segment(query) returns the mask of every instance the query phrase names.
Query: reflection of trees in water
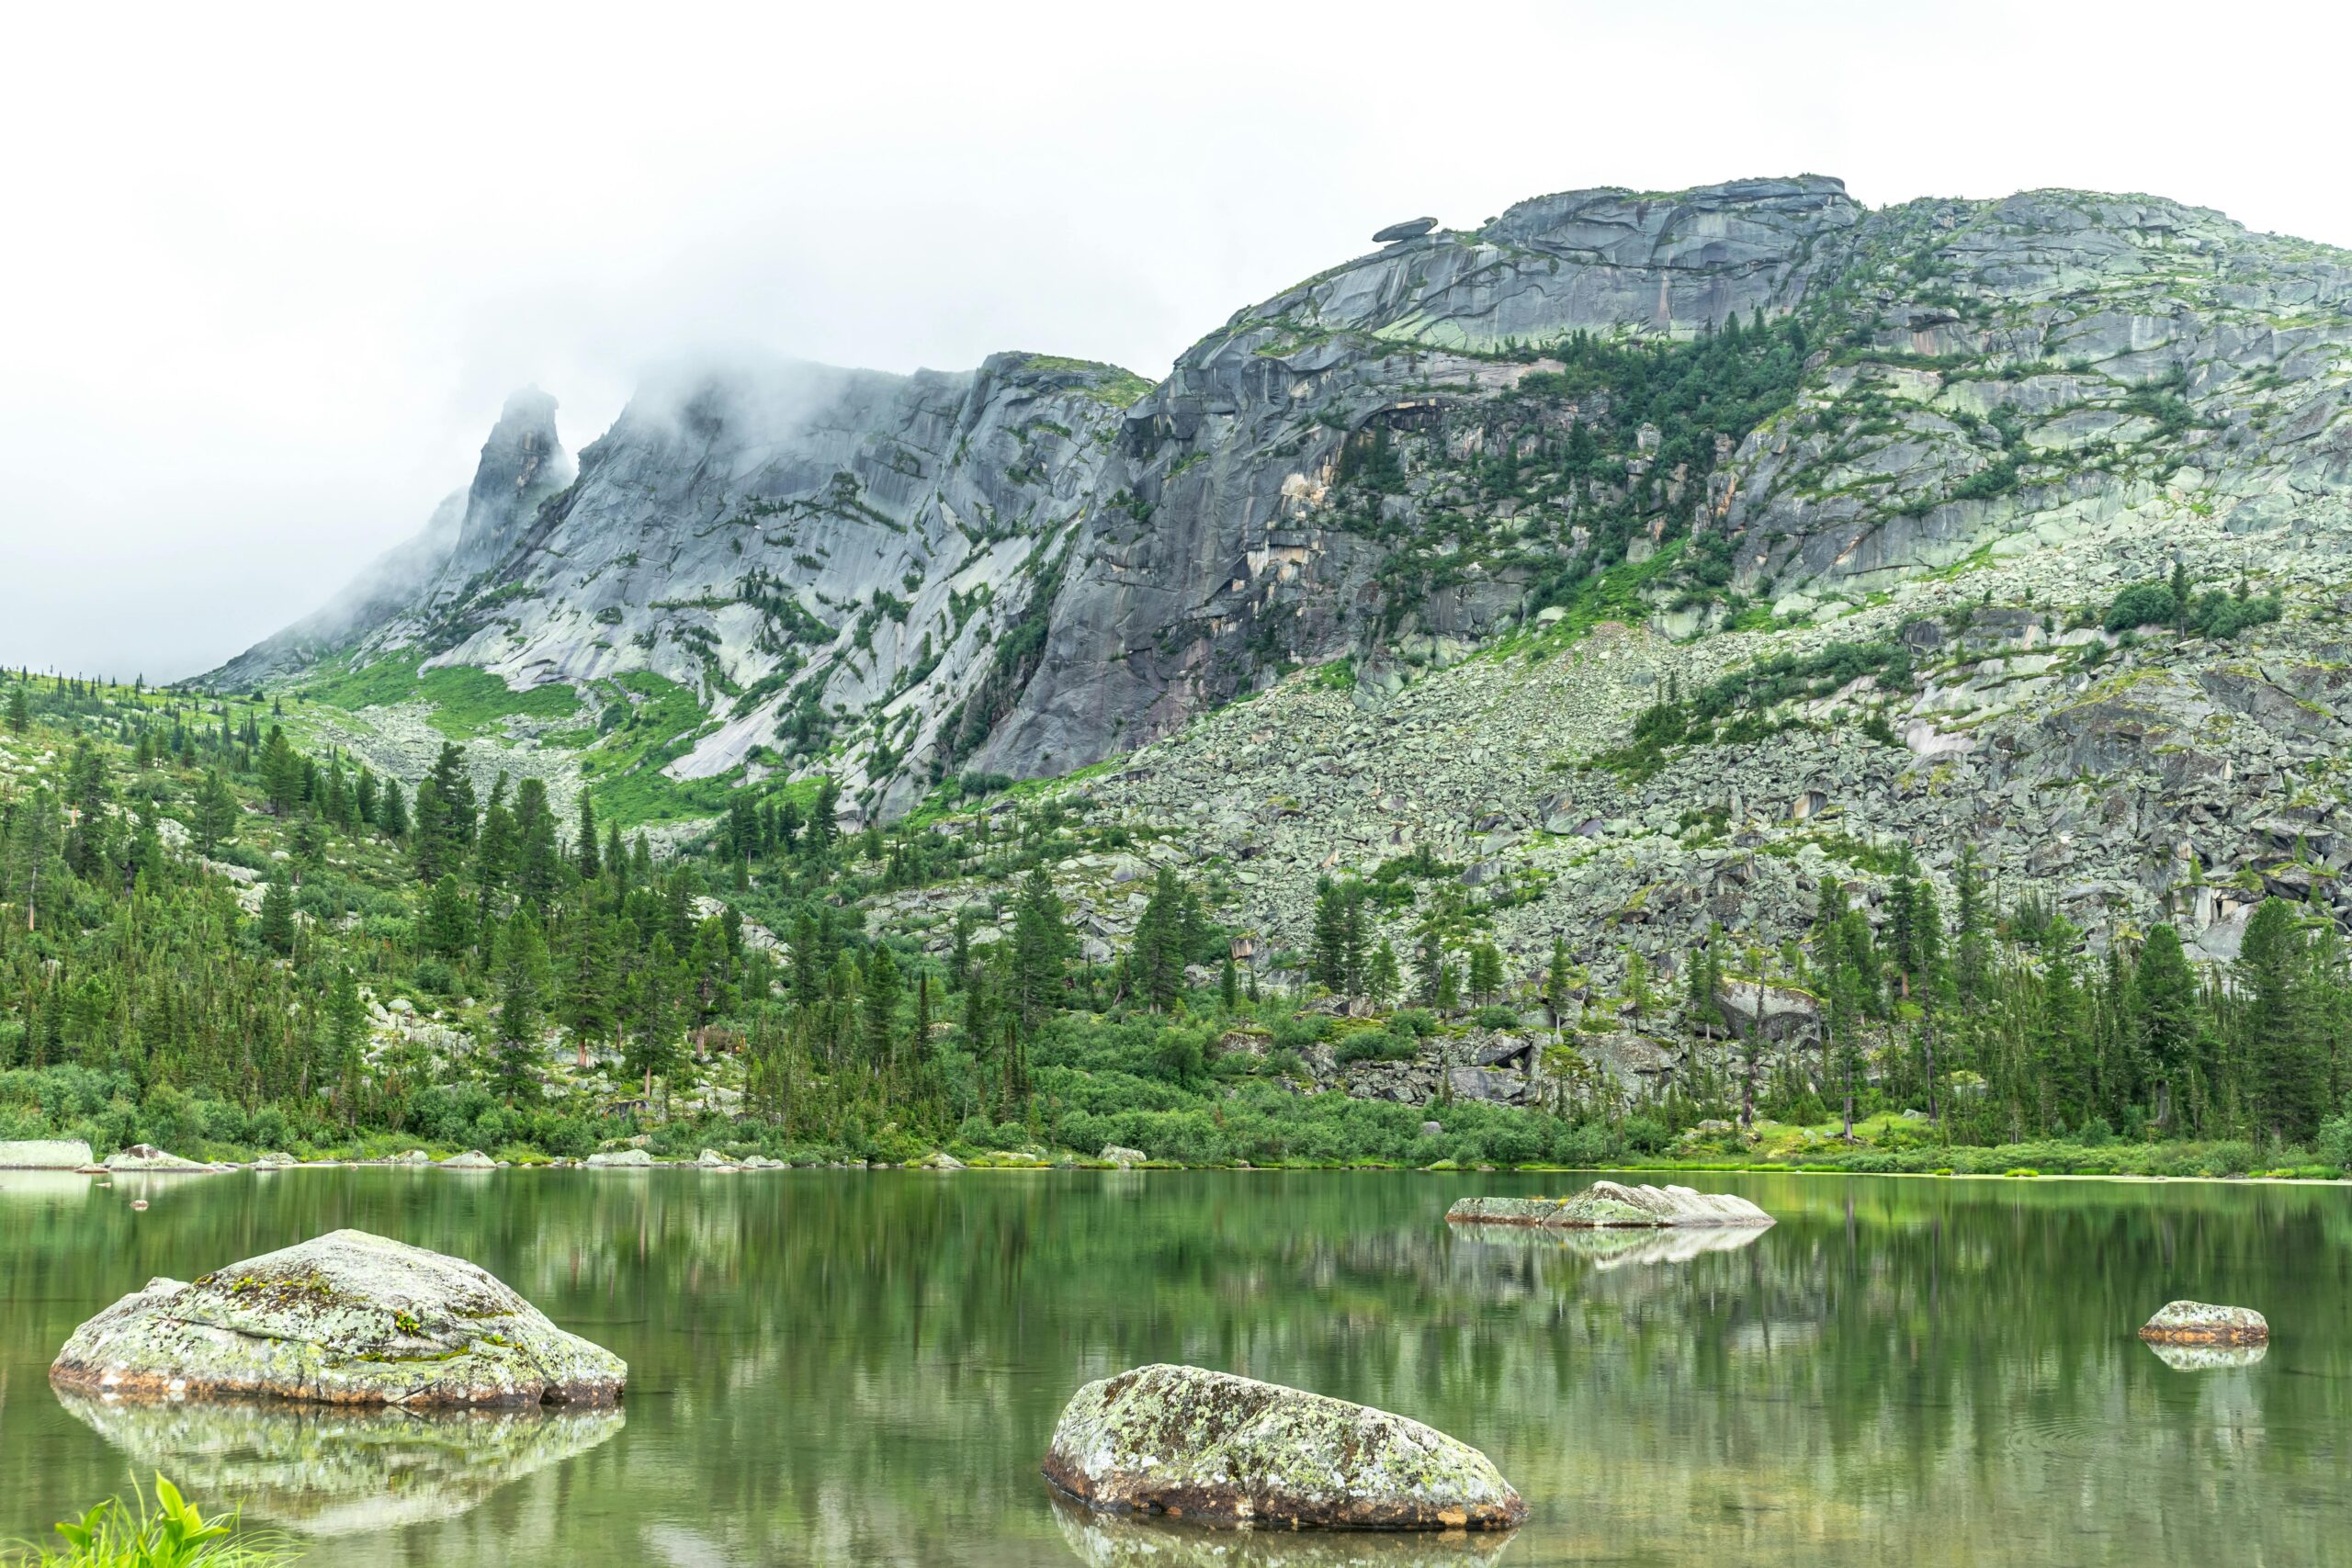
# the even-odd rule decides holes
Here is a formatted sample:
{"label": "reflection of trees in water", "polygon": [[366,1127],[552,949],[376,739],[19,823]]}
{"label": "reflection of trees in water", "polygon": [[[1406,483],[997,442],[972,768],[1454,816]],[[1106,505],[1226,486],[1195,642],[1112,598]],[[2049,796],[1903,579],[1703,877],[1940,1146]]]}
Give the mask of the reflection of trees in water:
{"label": "reflection of trees in water", "polygon": [[[1582,1179],[1155,1173],[1116,1180],[1079,1174],[649,1176],[513,1173],[484,1183],[373,1171],[211,1181],[175,1203],[169,1227],[132,1228],[120,1210],[33,1209],[25,1257],[55,1294],[119,1294],[160,1273],[181,1277],[348,1223],[476,1259],[555,1318],[630,1359],[629,1433],[560,1469],[582,1520],[548,1529],[630,1534],[693,1492],[692,1529],[734,1560],[953,1563],[1032,1562],[1057,1535],[1034,1467],[1064,1399],[1081,1381],[1148,1359],[1187,1360],[1297,1384],[1413,1415],[1485,1449],[1531,1500],[1544,1555],[1718,1552],[1765,1562],[1806,1540],[1822,1561],[1917,1559],[1921,1542],[1970,1541],[1984,1562],[2026,1562],[2048,1518],[2103,1510],[2123,1522],[2075,1554],[2086,1562],[2210,1554],[2317,1561],[2308,1515],[2233,1501],[2268,1489],[2337,1484],[2322,1431],[2352,1416],[2352,1208],[2342,1190],[2237,1186],[1726,1179],[1781,1219],[1747,1247],[1676,1262],[1623,1262],[1448,1233],[1443,1210],[1465,1190],[1561,1190]],[[2185,1294],[2268,1311],[2280,1339],[2261,1369],[2181,1375],[2146,1354],[2133,1334],[2155,1305]],[[663,1456],[652,1479],[631,1451]]]}
{"label": "reflection of trees in water", "polygon": [[453,1517],[514,1481],[598,1445],[619,1431],[626,1418],[620,1409],[420,1412],[283,1403],[191,1402],[127,1403],[60,1389],[60,1403],[128,1456],[136,1473],[160,1470],[215,1507],[238,1503],[249,1518],[291,1527],[315,1536],[346,1536]]}

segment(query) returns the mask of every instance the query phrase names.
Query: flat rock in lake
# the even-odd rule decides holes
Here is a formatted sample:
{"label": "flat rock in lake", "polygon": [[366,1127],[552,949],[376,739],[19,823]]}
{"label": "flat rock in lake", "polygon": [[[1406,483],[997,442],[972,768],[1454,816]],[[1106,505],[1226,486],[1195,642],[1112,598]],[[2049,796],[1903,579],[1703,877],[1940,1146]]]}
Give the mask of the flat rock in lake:
{"label": "flat rock in lake", "polygon": [[1055,1487],[1093,1507],[1159,1514],[1204,1523],[1387,1529],[1509,1529],[1525,1518],[1526,1505],[1481,1451],[1415,1420],[1330,1397],[1193,1367],[1156,1363],[1087,1384],[1073,1396],[1057,1423],[1042,1471]]}
{"label": "flat rock in lake", "polygon": [[2184,1346],[2248,1346],[2267,1343],[2269,1336],[2266,1318],[2252,1309],[2180,1300],[2166,1303],[2139,1331],[2139,1337],[2148,1343]]}
{"label": "flat rock in lake", "polygon": [[559,1328],[508,1287],[471,1263],[358,1231],[343,1230],[206,1274],[190,1284],[159,1278],[79,1326],[50,1369],[54,1385],[125,1397],[255,1397],[368,1405],[521,1406],[611,1404],[623,1393],[628,1367],[616,1355]]}
{"label": "flat rock in lake", "polygon": [[600,1152],[590,1155],[583,1163],[587,1168],[650,1168],[655,1163],[651,1156],[644,1149],[626,1149],[618,1151]]}
{"label": "flat rock in lake", "polygon": [[469,1150],[437,1162],[442,1169],[489,1170],[497,1168],[497,1162],[480,1150]]}
{"label": "flat rock in lake", "polygon": [[1762,1226],[1773,1224],[1772,1217],[1748,1200],[1732,1194],[1703,1194],[1683,1186],[1629,1186],[1603,1179],[1575,1195],[1564,1198],[1465,1198],[1453,1204],[1446,1215],[1449,1222],[1570,1228]]}
{"label": "flat rock in lake", "polygon": [[51,1170],[78,1170],[94,1164],[94,1156],[88,1143],[77,1140],[30,1140],[0,1142],[0,1168]]}
{"label": "flat rock in lake", "polygon": [[214,1171],[220,1168],[174,1155],[151,1145],[136,1144],[111,1154],[104,1163],[108,1170],[117,1172],[156,1173],[198,1173]]}

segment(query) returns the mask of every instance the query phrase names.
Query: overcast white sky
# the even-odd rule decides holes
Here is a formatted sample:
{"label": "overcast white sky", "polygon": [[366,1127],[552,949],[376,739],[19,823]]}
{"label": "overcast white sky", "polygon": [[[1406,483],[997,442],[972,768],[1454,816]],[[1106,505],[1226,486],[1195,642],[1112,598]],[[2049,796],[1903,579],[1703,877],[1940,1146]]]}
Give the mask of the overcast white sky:
{"label": "overcast white sky", "polygon": [[10,13],[0,87],[0,661],[157,680],[201,671],[310,609],[462,483],[507,390],[535,380],[560,400],[563,439],[576,450],[612,420],[645,364],[725,344],[890,369],[963,367],[1008,346],[1114,359],[1150,376],[1236,308],[1364,249],[1373,227],[1423,212],[1471,225],[1523,196],[1598,184],[1661,188],[1752,175],[1830,173],[1869,204],[2058,185],[2155,192],[2219,208],[2252,226],[2352,244],[2352,182],[2341,177],[2342,109],[2321,76],[2346,57],[2340,10],[2266,6],[1774,4],[1384,6],[715,6],[649,0],[631,5],[19,6]]}

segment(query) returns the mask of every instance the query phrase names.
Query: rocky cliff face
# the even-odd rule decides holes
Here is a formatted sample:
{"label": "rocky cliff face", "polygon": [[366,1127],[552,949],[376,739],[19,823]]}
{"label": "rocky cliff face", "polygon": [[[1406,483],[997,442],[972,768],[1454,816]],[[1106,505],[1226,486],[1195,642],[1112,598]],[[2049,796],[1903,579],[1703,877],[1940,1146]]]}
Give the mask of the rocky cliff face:
{"label": "rocky cliff face", "polygon": [[[238,682],[386,660],[491,670],[516,689],[566,682],[606,705],[633,671],[688,688],[703,717],[659,751],[668,779],[744,781],[824,766],[871,810],[903,808],[948,770],[1051,774],[1153,741],[1297,666],[1350,658],[1358,709],[1375,709],[1496,639],[1623,622],[1656,642],[1645,667],[1693,672],[1838,639],[1810,627],[1880,626],[1889,603],[1951,599],[1938,585],[1998,564],[1965,590],[2056,625],[2132,573],[2253,570],[2322,577],[2346,543],[2347,256],[2162,200],[2058,192],[1864,210],[1833,179],[1749,180],[1676,194],[1578,191],[1522,202],[1480,230],[1415,232],[1248,309],[1187,351],[1158,388],[1104,366],[1007,354],[969,373],[900,377],[768,364],[674,377],[647,388],[570,474],[541,395],[509,404],[454,525],[446,512],[392,573],[223,670]],[[1924,736],[1948,734],[1936,715],[1889,712]]]}

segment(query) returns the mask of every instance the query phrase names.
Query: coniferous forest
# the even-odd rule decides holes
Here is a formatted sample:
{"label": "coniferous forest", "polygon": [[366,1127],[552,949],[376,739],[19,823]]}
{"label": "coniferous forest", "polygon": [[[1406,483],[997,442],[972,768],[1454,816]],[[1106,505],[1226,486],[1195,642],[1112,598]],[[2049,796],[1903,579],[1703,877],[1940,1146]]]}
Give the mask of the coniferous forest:
{"label": "coniferous forest", "polygon": [[[1185,1164],[1769,1162],[1865,1170],[2012,1168],[2331,1175],[2352,1161],[2345,1042],[2352,992],[2341,936],[2324,915],[2274,898],[2257,908],[2233,962],[2197,964],[2166,924],[2095,948],[2032,897],[2001,897],[1998,871],[1964,855],[1949,909],[1901,850],[1877,852],[1886,891],[1875,919],[1828,876],[1808,932],[1770,945],[1719,928],[1668,978],[1634,961],[1612,990],[1595,987],[1564,948],[1521,974],[1484,936],[1476,899],[1410,858],[1320,886],[1311,947],[1250,963],[1204,893],[1161,867],[1125,949],[1089,964],[1049,873],[1074,852],[1148,847],[1148,829],[1089,820],[1085,802],[986,778],[950,780],[902,823],[846,831],[829,781],[740,793],[717,826],[681,844],[598,817],[594,792],[560,816],[540,779],[473,781],[454,745],[413,788],[290,741],[282,697],[212,695],[17,673],[7,679],[0,739],[0,1136],[84,1135],[99,1150],[141,1141],[214,1156],[480,1147],[516,1160],[577,1156],[628,1142],[673,1156],[706,1146],[804,1161],[1091,1157],[1109,1145]],[[1541,1104],[1397,1103],[1324,1091],[1333,1073],[1512,1032],[1532,1035],[1556,1067]],[[1630,1028],[1686,1042],[1696,1066],[1667,1097],[1636,1098],[1567,1066],[1566,1032]],[[1759,986],[1815,1013],[1819,1026],[1792,1040],[1738,1029],[1740,988]],[[961,891],[918,919],[873,918],[878,897],[941,886]]]}

